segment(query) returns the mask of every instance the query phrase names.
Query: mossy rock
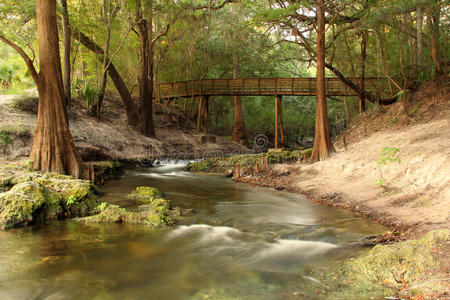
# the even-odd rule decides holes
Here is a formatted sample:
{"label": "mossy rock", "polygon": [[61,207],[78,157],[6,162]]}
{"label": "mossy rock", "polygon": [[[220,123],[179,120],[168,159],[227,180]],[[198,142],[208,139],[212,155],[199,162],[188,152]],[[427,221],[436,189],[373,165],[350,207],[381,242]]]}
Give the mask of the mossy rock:
{"label": "mossy rock", "polygon": [[378,245],[373,248],[366,254],[356,259],[344,263],[337,273],[339,281],[346,283],[341,285],[335,289],[334,294],[339,297],[351,295],[357,295],[363,297],[379,297],[392,295],[403,290],[404,295],[432,295],[445,290],[447,282],[434,277],[440,277],[440,275],[434,275],[436,272],[429,273],[430,270],[435,270],[439,269],[438,249],[449,243],[450,239],[450,230],[440,230],[432,231],[422,238],[417,240],[411,240],[389,245]]}
{"label": "mossy rock", "polygon": [[4,192],[12,188],[15,184],[14,181],[13,183],[15,177],[13,176],[9,176],[0,179],[0,192]]}
{"label": "mossy rock", "polygon": [[0,228],[4,230],[15,227],[26,225],[40,221],[47,215],[58,215],[58,207],[61,201],[61,197],[56,193],[49,190],[42,185],[36,182],[28,181],[16,185],[9,191],[0,194]]}
{"label": "mossy rock", "polygon": [[50,188],[61,194],[62,197],[67,201],[71,197],[76,197],[77,201],[83,200],[90,196],[94,195],[98,195],[102,193],[92,182],[88,180],[84,180],[74,179],[70,176],[53,174],[46,174],[41,177],[33,179],[33,180],[42,184],[48,188]]}
{"label": "mossy rock", "polygon": [[267,159],[268,164],[290,163],[298,161],[299,156],[303,159],[310,156],[312,149],[301,151],[287,151],[275,152],[247,155],[238,155],[226,157],[213,157],[193,162],[187,165],[183,170],[197,172],[213,172],[222,173],[226,172],[230,169],[235,167],[238,162],[241,167],[249,167],[254,165],[257,163],[263,163],[263,161]]}
{"label": "mossy rock", "polygon": [[61,219],[65,218],[86,216],[92,214],[94,209],[98,204],[96,195],[100,192],[90,181],[72,179],[71,177],[62,175],[48,174],[37,177],[31,176],[27,176],[11,178],[8,182],[13,186],[9,191],[0,193],[0,228],[5,229],[37,223],[52,219]]}
{"label": "mossy rock", "polygon": [[157,189],[153,187],[143,186],[140,187],[137,187],[135,191],[129,195],[132,199],[135,199],[138,204],[150,204],[154,206],[154,207],[167,205],[163,202],[167,200],[162,199],[158,199],[163,197],[161,192]]}
{"label": "mossy rock", "polygon": [[[151,205],[144,205],[140,206],[134,211],[130,211],[117,205],[109,204],[105,203],[100,205],[105,207],[96,215],[75,219],[77,222],[92,223],[100,223],[98,224],[112,223],[143,224],[155,228],[159,228],[175,224],[174,220],[170,216],[168,209],[156,209]],[[96,208],[99,210],[99,206]]]}

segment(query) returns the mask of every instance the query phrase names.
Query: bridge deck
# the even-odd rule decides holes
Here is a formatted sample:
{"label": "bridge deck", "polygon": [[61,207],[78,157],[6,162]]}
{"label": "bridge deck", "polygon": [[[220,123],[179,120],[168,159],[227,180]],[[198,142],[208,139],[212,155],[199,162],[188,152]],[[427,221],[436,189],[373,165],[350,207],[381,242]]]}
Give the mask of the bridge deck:
{"label": "bridge deck", "polygon": [[[316,78],[243,78],[241,79],[207,79],[201,80],[159,84],[159,99],[166,99],[181,98],[203,96],[258,96],[279,95],[312,96],[316,95]],[[337,78],[326,78],[326,93],[330,96],[358,96],[355,92],[349,88]],[[365,78],[366,89],[372,90],[380,83],[380,79],[374,78]],[[359,82],[359,78],[349,78],[354,82]]]}

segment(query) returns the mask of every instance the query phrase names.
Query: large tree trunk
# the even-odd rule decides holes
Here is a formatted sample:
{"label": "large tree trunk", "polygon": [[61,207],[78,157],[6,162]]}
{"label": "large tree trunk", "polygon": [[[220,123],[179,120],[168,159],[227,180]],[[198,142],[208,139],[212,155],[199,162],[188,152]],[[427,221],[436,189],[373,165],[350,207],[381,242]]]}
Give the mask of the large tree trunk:
{"label": "large tree trunk", "polygon": [[57,27],[56,0],[36,0],[37,31],[40,65],[40,70],[38,84],[39,99],[37,121],[33,144],[30,156],[33,168],[45,172],[55,172],[65,174],[69,174],[75,177],[80,177],[82,174],[82,161],[77,151],[70,132],[65,107],[63,103],[64,97],[64,92],[61,69]]}
{"label": "large tree trunk", "polygon": [[[140,132],[145,135],[151,137],[155,137],[155,133],[153,125],[152,107],[153,89],[153,83],[152,81],[153,77],[152,40],[152,20],[150,17],[150,24],[143,18],[141,5],[139,1],[136,13],[136,20],[140,45],[139,52],[140,58],[139,94],[141,110],[141,117],[139,127]],[[150,8],[150,14],[152,14],[152,8]]]}
{"label": "large tree trunk", "polygon": [[69,105],[71,100],[71,63],[70,59],[71,45],[71,30],[69,21],[69,17],[67,4],[67,0],[61,0],[62,12],[62,17],[63,39],[63,75],[64,93],[65,105]]}
{"label": "large tree trunk", "polygon": [[[127,115],[127,120],[130,125],[137,129],[139,115],[131,94],[122,78],[112,62],[110,62],[108,69],[108,74],[113,82],[124,104]],[[78,32],[73,34],[73,37],[83,44],[87,49],[96,54],[102,55],[98,57],[103,61],[103,57],[104,53],[103,49],[83,33],[78,31]]]}
{"label": "large tree trunk", "polygon": [[317,50],[316,73],[317,79],[316,98],[316,111],[315,134],[314,146],[311,157],[311,162],[323,160],[329,157],[331,152],[334,152],[334,148],[331,142],[329,131],[326,97],[325,84],[325,7],[324,0],[318,0],[317,21]]}

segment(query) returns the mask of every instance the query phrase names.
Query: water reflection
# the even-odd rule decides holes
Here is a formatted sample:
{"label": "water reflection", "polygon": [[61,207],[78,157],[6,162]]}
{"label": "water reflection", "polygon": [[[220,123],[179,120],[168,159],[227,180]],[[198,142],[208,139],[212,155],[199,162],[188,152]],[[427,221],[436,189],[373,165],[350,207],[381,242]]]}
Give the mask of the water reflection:
{"label": "water reflection", "polygon": [[[108,182],[104,189],[107,194],[104,200],[130,207],[135,204],[125,196],[138,186],[145,185],[157,186],[177,206],[196,209],[197,213],[183,221],[184,224],[174,230],[155,233],[144,226],[121,224],[98,225],[92,224],[80,224],[72,221],[56,222],[40,228],[29,228],[0,232],[0,299],[203,299],[211,294],[220,299],[285,299],[292,297],[293,291],[314,289],[321,284],[306,272],[305,266],[331,261],[342,256],[341,246],[355,241],[366,235],[385,231],[384,227],[346,212],[317,205],[299,196],[267,189],[237,184],[218,176],[190,174],[182,171],[178,164],[145,170],[136,170],[121,180]],[[345,255],[349,256],[355,253],[345,250]]]}

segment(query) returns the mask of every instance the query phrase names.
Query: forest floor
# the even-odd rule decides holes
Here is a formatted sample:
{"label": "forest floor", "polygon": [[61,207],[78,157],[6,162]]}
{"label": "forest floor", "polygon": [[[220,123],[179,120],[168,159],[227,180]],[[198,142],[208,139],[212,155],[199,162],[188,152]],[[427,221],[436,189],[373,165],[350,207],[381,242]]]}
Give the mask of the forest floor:
{"label": "forest floor", "polygon": [[[405,112],[404,103],[396,103],[383,110],[374,111],[354,120],[345,133],[345,146],[341,135],[334,144],[337,151],[330,159],[312,164],[308,163],[282,164],[273,165],[255,174],[250,173],[241,177],[239,181],[253,184],[273,187],[303,194],[318,202],[338,207],[347,208],[370,217],[382,223],[391,225],[409,232],[410,237],[420,236],[431,230],[441,228],[450,228],[450,101],[448,92],[438,97],[431,92],[424,90],[415,95],[414,99],[406,106],[409,116]],[[385,185],[381,186],[376,184],[380,177],[379,166],[377,162],[384,147],[394,147],[400,149],[399,156],[402,162],[389,162],[381,167]]]}
{"label": "forest floor", "polygon": [[[156,138],[149,138],[134,131],[126,122],[126,116],[121,103],[115,95],[107,94],[104,110],[100,121],[85,114],[82,102],[73,102],[68,112],[71,131],[75,143],[85,161],[110,160],[137,161],[141,159],[153,159],[162,158],[183,160],[206,157],[215,153],[244,153],[249,150],[231,142],[228,138],[216,136],[216,143],[201,143],[201,134],[197,134],[193,128],[194,122],[186,120],[181,112],[169,107],[164,107],[159,104],[154,104],[154,119]],[[32,142],[32,138],[36,121],[37,103],[37,94],[35,90],[30,90],[21,95],[0,95],[0,163],[15,162],[28,157]]]}

